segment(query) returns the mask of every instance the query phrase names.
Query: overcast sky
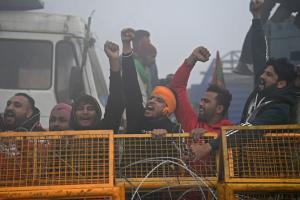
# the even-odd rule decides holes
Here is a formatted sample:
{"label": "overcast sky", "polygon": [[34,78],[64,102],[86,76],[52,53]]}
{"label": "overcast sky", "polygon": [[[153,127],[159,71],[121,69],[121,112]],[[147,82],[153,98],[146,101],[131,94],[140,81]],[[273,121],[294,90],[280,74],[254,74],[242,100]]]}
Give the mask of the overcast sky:
{"label": "overcast sky", "polygon": [[[92,11],[95,10],[92,23],[92,28],[97,40],[96,46],[99,53],[100,61],[104,69],[104,73],[108,76],[108,66],[107,59],[103,51],[103,45],[106,40],[116,41],[120,45],[120,32],[123,27],[132,27],[136,29],[144,29],[150,31],[152,43],[156,46],[158,51],[157,62],[160,78],[164,77],[169,73],[174,73],[178,67],[194,48],[201,45],[207,47],[211,52],[213,58],[217,49],[223,55],[232,50],[240,50],[243,42],[244,37],[251,23],[251,16],[248,10],[250,0],[151,0],[44,0],[46,10],[54,13],[78,15],[86,20]],[[188,84],[200,82],[200,71],[204,71],[210,62],[203,64],[198,64],[195,68]]]}

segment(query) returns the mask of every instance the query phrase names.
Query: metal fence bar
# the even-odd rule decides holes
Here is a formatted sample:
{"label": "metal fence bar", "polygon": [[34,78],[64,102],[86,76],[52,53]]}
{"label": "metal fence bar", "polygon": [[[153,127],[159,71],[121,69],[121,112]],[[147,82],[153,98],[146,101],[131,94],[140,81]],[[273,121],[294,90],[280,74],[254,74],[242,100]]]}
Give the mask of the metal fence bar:
{"label": "metal fence bar", "polygon": [[257,200],[266,199],[283,200],[300,199],[300,185],[298,184],[273,183],[228,183],[230,184],[224,183],[226,184],[218,184],[218,200],[230,200],[234,199],[239,200]]}

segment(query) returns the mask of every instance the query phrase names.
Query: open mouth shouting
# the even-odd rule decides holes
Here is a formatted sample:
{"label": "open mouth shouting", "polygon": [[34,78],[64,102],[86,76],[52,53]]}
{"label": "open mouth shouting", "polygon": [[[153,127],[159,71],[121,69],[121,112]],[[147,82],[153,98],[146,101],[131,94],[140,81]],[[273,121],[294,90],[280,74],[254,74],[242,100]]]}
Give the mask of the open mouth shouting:
{"label": "open mouth shouting", "polygon": [[265,87],[265,82],[261,77],[258,84],[258,88],[260,91],[264,89]]}
{"label": "open mouth shouting", "polygon": [[6,111],[4,114],[4,119],[7,125],[8,124],[14,124],[16,119],[16,114],[12,111]]}
{"label": "open mouth shouting", "polygon": [[155,110],[155,106],[150,103],[148,103],[145,108],[144,116],[149,117],[155,117],[157,113],[156,108]]}
{"label": "open mouth shouting", "polygon": [[81,126],[85,126],[84,127],[93,125],[94,121],[94,118],[89,116],[80,116],[78,120]]}

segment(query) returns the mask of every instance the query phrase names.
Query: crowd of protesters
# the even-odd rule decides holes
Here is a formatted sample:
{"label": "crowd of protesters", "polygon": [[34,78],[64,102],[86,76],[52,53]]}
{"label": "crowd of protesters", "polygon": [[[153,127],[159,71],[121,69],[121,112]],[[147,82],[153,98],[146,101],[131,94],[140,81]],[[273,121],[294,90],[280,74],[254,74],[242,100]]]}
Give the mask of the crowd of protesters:
{"label": "crowd of protesters", "polygon": [[[191,72],[197,62],[205,63],[210,59],[210,53],[208,49],[202,46],[196,47],[174,74],[169,74],[166,80],[158,80],[156,64],[155,60],[157,52],[150,39],[150,35],[148,31],[126,28],[121,31],[122,48],[113,42],[107,41],[104,46],[104,50],[109,60],[110,67],[109,88],[109,94],[104,114],[97,100],[89,95],[83,94],[70,105],[62,102],[54,106],[50,114],[48,131],[78,130],[114,130],[114,134],[119,132],[122,117],[125,110],[126,120],[125,133],[151,133],[155,136],[162,136],[167,133],[174,133],[189,132],[195,139],[208,131],[215,132],[220,136],[222,126],[234,125],[226,118],[232,97],[231,92],[217,85],[210,85],[200,99],[198,113],[194,110],[188,98],[187,83]],[[294,66],[285,58],[271,59],[266,60],[266,44],[262,25],[265,21],[266,4],[261,1],[255,0],[250,2],[250,10],[253,16],[252,25],[249,32],[248,39],[251,44],[250,56],[254,67],[253,71],[256,87],[245,103],[242,115],[241,123],[251,125],[259,125],[286,124],[293,123],[292,114],[292,109],[296,102],[296,97],[293,88],[293,82],[295,78]],[[1,131],[46,131],[40,124],[40,111],[35,105],[35,100],[26,93],[17,93],[8,100],[3,116],[0,120]],[[219,138],[205,144],[191,144],[191,150],[194,154],[196,159],[200,159],[211,151],[217,149],[219,145]],[[177,120],[172,119],[175,115]]]}

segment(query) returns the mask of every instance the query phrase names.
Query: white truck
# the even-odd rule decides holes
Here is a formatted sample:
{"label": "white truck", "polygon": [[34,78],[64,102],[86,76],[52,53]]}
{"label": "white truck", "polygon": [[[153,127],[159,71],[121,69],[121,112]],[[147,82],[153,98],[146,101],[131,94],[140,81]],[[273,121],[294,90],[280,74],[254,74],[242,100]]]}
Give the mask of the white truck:
{"label": "white truck", "polygon": [[0,0],[0,112],[4,112],[7,100],[16,93],[21,92],[27,93],[35,99],[36,105],[41,110],[41,121],[43,126],[47,128],[49,115],[53,106],[59,102],[72,102],[72,100],[82,93],[90,94],[98,99],[103,109],[108,93],[107,87],[102,70],[93,45],[95,41],[89,32],[90,22],[87,25],[83,20],[76,16],[51,14],[28,10],[43,7],[43,3],[38,0]]}

